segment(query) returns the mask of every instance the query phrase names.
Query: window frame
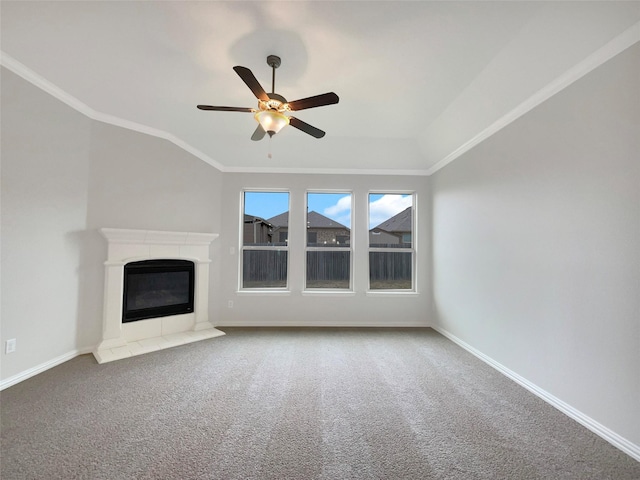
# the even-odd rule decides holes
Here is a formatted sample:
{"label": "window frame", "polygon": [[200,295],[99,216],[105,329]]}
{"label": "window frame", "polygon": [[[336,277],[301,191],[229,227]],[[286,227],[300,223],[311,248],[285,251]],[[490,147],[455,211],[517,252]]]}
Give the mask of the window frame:
{"label": "window frame", "polygon": [[[302,238],[304,239],[303,258],[303,293],[316,293],[321,294],[325,293],[336,294],[352,294],[354,291],[354,249],[355,243],[354,239],[355,235],[354,222],[354,196],[354,191],[349,189],[306,189],[304,195],[304,200],[305,204],[304,213],[304,234]],[[350,196],[350,221],[349,234],[350,240],[348,246],[316,247],[310,247],[308,244],[308,223],[309,201],[309,194],[335,194],[339,195]],[[349,283],[347,288],[334,288],[312,287],[307,287],[307,273],[308,253],[315,251],[329,251],[334,252],[341,251],[345,251],[349,252]]]}
{"label": "window frame", "polygon": [[[366,219],[367,223],[367,295],[383,295],[390,294],[394,295],[403,294],[415,294],[418,292],[417,285],[417,218],[417,207],[418,203],[417,192],[413,190],[408,191],[402,190],[372,190],[367,193],[367,215]],[[409,195],[412,197],[411,212],[411,247],[372,247],[370,235],[371,229],[369,224],[371,213],[370,207],[371,205],[370,195]],[[411,253],[411,289],[371,289],[371,252],[380,252]]]}
{"label": "window frame", "polygon": [[[290,243],[289,241],[291,213],[291,201],[292,197],[291,190],[286,188],[243,188],[240,193],[240,210],[239,245],[238,250],[239,254],[238,269],[238,292],[248,293],[265,293],[290,292],[290,277],[291,273],[290,264]],[[263,246],[245,245],[244,240],[245,193],[285,193],[288,195],[287,210],[289,217],[289,225],[287,228],[287,240],[284,245]],[[286,277],[285,286],[281,287],[244,287],[244,251],[285,251],[287,255],[286,266]]]}

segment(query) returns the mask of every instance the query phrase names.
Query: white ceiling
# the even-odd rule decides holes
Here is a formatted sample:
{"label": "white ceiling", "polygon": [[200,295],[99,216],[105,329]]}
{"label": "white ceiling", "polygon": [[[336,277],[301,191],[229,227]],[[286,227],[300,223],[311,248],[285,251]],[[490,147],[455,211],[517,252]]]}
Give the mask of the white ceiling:
{"label": "white ceiling", "polygon": [[[438,2],[416,1],[181,2],[155,1],[14,2],[1,1],[2,64],[94,118],[167,138],[224,171],[408,173],[427,175],[640,38],[640,2]],[[256,98],[231,68],[237,64],[250,68],[267,92],[271,88],[271,68],[265,63],[268,54],[280,55],[283,64],[276,72],[276,92],[292,100],[332,91],[340,96],[340,104],[296,112],[297,117],[327,132],[319,141],[289,126],[270,141],[253,142],[249,139],[256,126],[252,114],[197,111],[196,104],[256,107]]]}

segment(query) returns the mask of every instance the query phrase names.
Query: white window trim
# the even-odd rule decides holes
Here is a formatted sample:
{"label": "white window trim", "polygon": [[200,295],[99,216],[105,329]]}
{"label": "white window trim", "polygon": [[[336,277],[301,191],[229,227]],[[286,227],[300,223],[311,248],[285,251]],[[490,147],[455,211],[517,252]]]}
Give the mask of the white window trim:
{"label": "white window trim", "polygon": [[[354,286],[354,269],[355,231],[353,227],[354,223],[354,191],[346,189],[307,189],[304,194],[304,203],[305,201],[303,228],[304,228],[302,239],[304,243],[303,254],[303,284],[302,295],[355,295]],[[332,194],[349,195],[351,200],[350,219],[350,242],[348,247],[309,247],[307,235],[307,215],[309,210],[308,199],[309,194]],[[307,254],[311,251],[349,251],[349,284],[348,288],[311,288],[307,287]]]}
{"label": "white window trim", "polygon": [[[240,190],[240,208],[238,246],[239,257],[238,262],[238,277],[237,294],[255,294],[257,295],[266,294],[287,295],[291,293],[290,286],[290,261],[291,257],[289,243],[285,246],[280,245],[276,245],[272,247],[244,245],[244,225],[245,203],[245,193],[284,193],[288,194],[288,205],[287,210],[290,216],[291,208],[291,191],[287,188],[245,188]],[[287,251],[287,266],[286,285],[283,287],[271,287],[249,288],[243,287],[243,272],[244,250],[252,250],[259,251],[263,250],[272,251]],[[290,230],[290,217],[288,230]]]}
{"label": "white window trim", "polygon": [[[417,282],[418,255],[417,242],[417,223],[418,197],[417,192],[410,190],[376,190],[367,192],[367,285],[366,296],[373,296],[398,295],[414,295],[419,294]],[[412,195],[412,239],[410,248],[401,248],[371,247],[369,243],[370,239],[369,237],[370,203],[370,195],[384,195],[386,194],[393,195]],[[369,254],[371,252],[411,252],[412,256],[411,269],[411,275],[412,289],[371,289]]]}

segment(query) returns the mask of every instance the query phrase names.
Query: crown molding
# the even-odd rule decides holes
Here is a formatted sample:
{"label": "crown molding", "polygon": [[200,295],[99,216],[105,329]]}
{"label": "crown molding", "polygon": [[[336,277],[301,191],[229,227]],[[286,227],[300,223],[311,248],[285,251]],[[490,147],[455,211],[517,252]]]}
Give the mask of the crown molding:
{"label": "crown molding", "polygon": [[344,175],[361,175],[412,176],[428,176],[427,170],[420,169],[412,170],[388,169],[351,169],[329,168],[289,168],[251,167],[226,167],[224,173],[237,173],[292,174],[311,174]]}
{"label": "crown molding", "polygon": [[426,170],[426,175],[431,175],[450,163],[480,143],[519,118],[604,63],[640,41],[640,22],[638,22],[613,39],[534,94],[515,108],[476,135]]}
{"label": "crown molding", "polygon": [[10,56],[3,51],[0,51],[0,64],[6,68],[34,85],[62,102],[88,117],[92,118],[96,113],[93,109],[50,82]]}
{"label": "crown molding", "polygon": [[224,172],[224,166],[199,150],[172,134],[152,127],[127,120],[95,110],[55,85],[4,52],[0,50],[0,64],[17,75],[79,112],[93,120],[167,140],[219,170]]}

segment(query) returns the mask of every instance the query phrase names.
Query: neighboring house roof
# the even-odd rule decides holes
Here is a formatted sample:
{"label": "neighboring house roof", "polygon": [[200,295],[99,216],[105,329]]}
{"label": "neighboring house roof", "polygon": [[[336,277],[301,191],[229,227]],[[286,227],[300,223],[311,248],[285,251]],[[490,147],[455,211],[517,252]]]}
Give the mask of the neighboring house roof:
{"label": "neighboring house roof", "polygon": [[342,224],[333,220],[314,211],[310,211],[307,216],[307,228],[327,228],[344,229],[349,230],[349,228]]}
{"label": "neighboring house roof", "polygon": [[388,232],[410,232],[412,229],[412,207],[407,207],[405,210],[388,219],[372,229],[373,230],[379,229]]}
{"label": "neighboring house roof", "polygon": [[267,221],[276,227],[288,227],[288,222],[289,212],[287,211],[271,218]]}
{"label": "neighboring house roof", "polygon": [[250,223],[261,222],[266,224],[270,226],[272,226],[271,222],[260,217],[246,214],[244,214],[244,223]]}
{"label": "neighboring house roof", "polygon": [[[329,228],[351,230],[348,227],[314,211],[310,211],[307,216],[308,228],[322,228],[327,229]],[[276,227],[288,227],[288,216],[289,212],[285,212],[267,220]]]}

